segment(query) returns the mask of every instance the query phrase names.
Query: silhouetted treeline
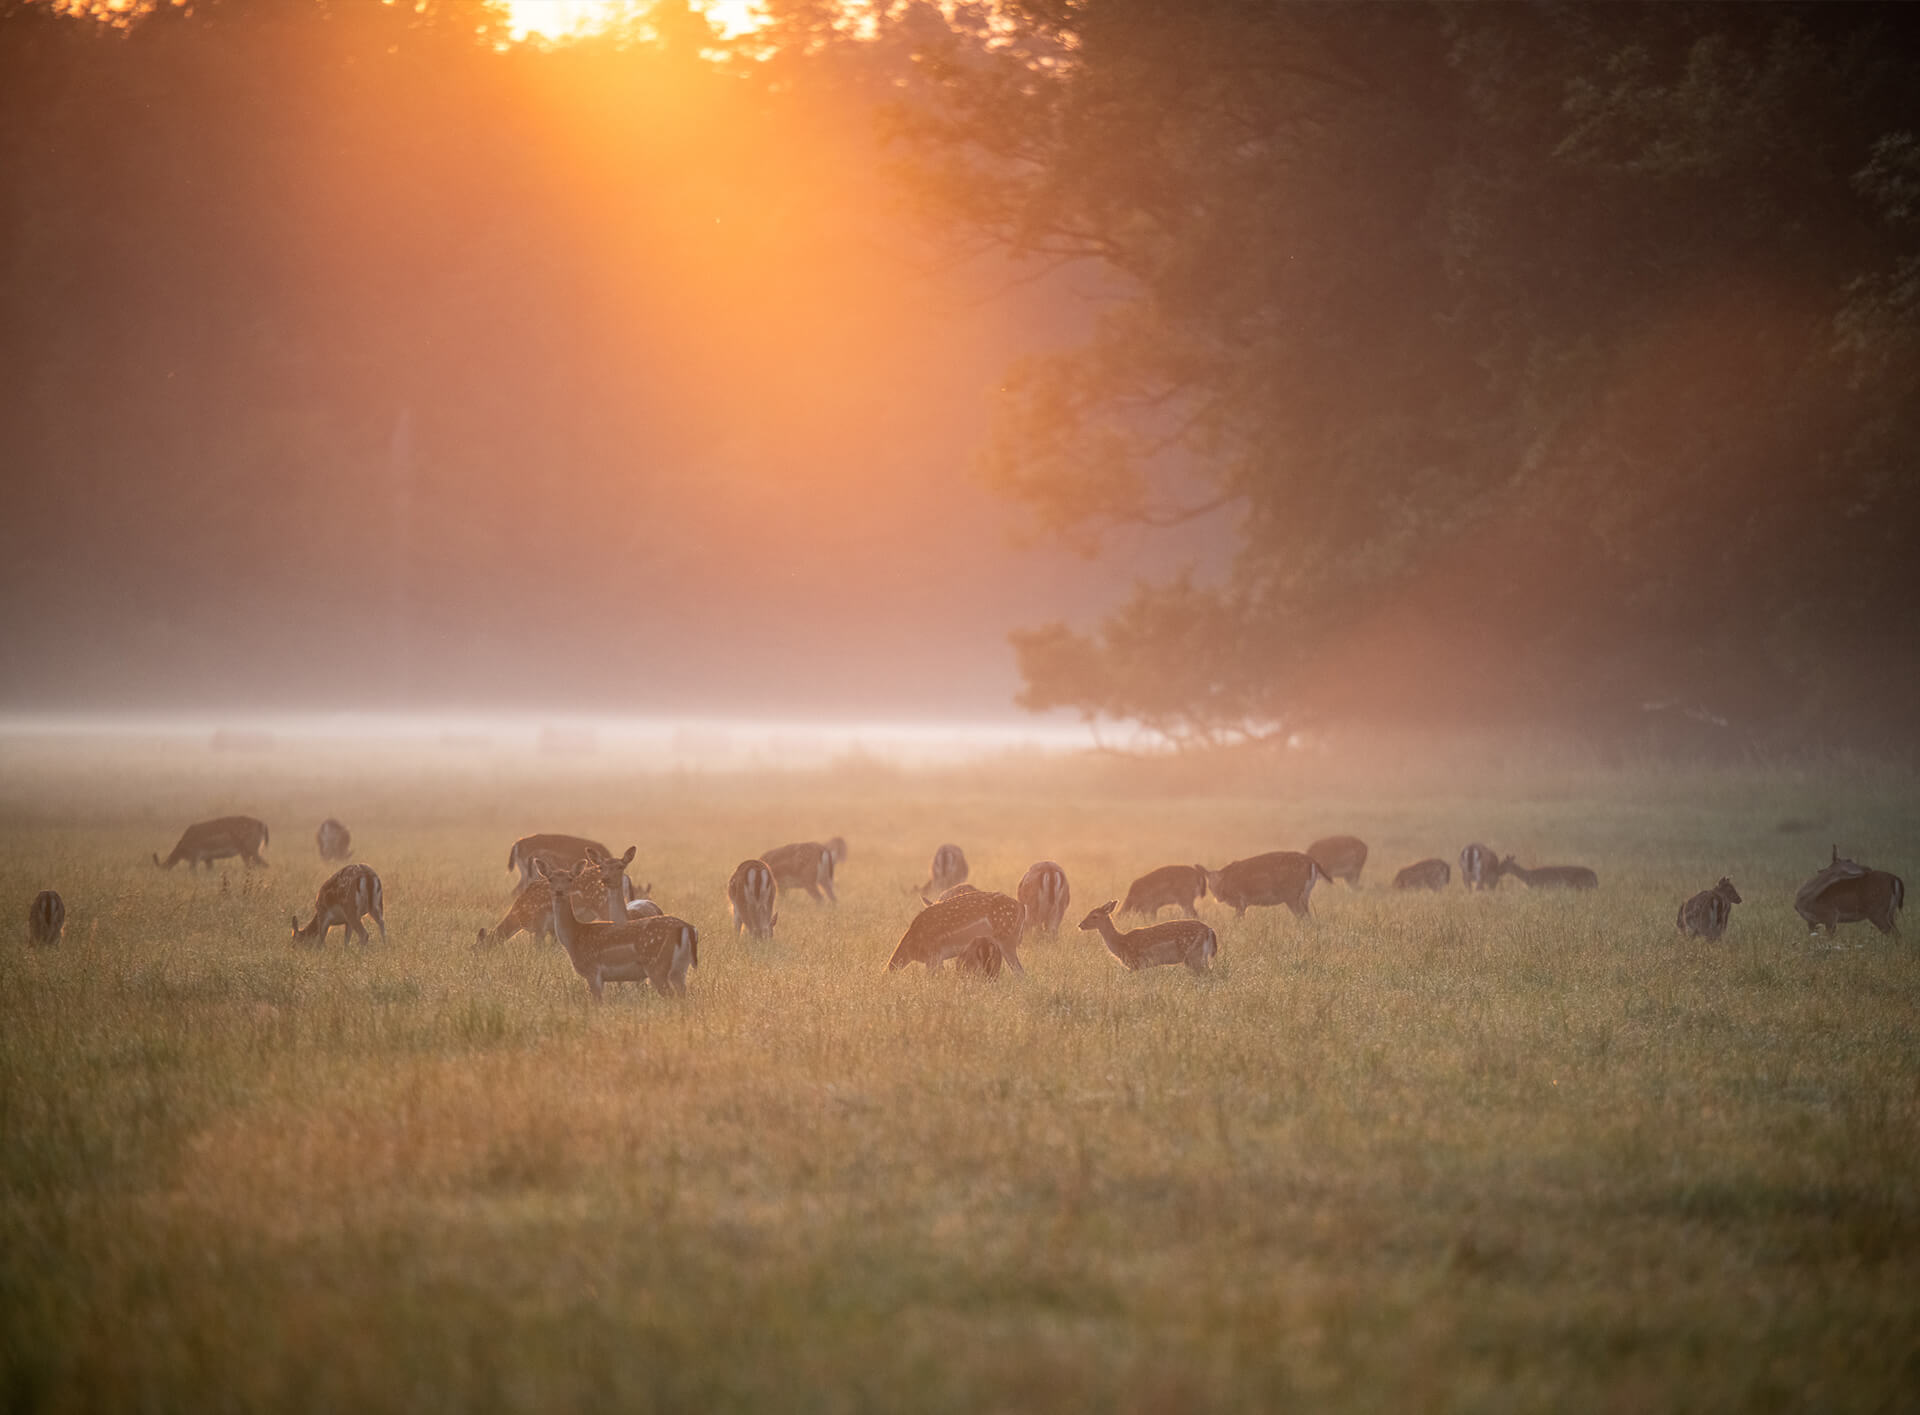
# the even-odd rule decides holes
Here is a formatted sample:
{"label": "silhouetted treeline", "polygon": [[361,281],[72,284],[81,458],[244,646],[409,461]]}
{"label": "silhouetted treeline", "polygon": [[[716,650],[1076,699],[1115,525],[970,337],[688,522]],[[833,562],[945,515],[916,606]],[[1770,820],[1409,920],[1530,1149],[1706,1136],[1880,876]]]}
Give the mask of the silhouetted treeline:
{"label": "silhouetted treeline", "polygon": [[1318,718],[1567,719],[1619,726],[1654,702],[1755,735],[1901,738],[1920,720],[1920,395],[1920,57],[1900,7],[1768,5],[1285,5],[1236,0],[1091,0],[1082,6],[1023,5],[995,46],[951,44],[927,60],[939,85],[916,125],[925,191],[944,216],[1009,249],[1101,263],[1131,294],[1080,350],[1026,364],[1009,382],[990,464],[1041,525],[1086,538],[1112,526],[1237,517],[1234,573],[1149,584],[1091,635],[1060,624],[1016,635],[1030,702],[1147,721],[1176,736],[1220,737]]}

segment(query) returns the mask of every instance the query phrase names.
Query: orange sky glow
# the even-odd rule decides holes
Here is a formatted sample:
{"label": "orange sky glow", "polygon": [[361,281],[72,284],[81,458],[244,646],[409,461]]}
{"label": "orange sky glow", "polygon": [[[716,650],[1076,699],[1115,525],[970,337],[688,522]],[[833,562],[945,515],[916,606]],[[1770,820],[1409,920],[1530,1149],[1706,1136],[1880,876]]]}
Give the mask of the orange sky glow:
{"label": "orange sky glow", "polygon": [[[506,0],[514,38],[537,34],[553,39],[596,32],[635,8],[631,0]],[[701,7],[722,33],[730,36],[754,29],[757,22],[754,0],[709,0]]]}

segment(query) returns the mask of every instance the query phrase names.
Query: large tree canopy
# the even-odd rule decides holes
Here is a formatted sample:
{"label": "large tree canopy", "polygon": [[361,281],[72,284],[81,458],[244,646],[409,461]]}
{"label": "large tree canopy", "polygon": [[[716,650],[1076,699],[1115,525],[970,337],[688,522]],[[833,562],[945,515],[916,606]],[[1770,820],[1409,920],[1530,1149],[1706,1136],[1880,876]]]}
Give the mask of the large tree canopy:
{"label": "large tree canopy", "polygon": [[922,47],[929,87],[904,116],[921,188],[940,214],[979,240],[1039,258],[1098,263],[1114,294],[1090,340],[1010,371],[986,470],[1046,530],[1093,547],[1110,527],[1232,516],[1238,539],[1228,572],[1141,586],[1131,604],[1090,634],[1058,624],[1016,634],[1030,705],[1136,720],[1180,738],[1266,730],[1304,718],[1434,714],[1531,718],[1631,711],[1648,699],[1701,703],[1758,727],[1896,726],[1916,718],[1920,639],[1904,618],[1919,602],[1920,436],[1920,62],[1889,9],[1815,6],[1303,5],[1234,0],[1012,0]]}

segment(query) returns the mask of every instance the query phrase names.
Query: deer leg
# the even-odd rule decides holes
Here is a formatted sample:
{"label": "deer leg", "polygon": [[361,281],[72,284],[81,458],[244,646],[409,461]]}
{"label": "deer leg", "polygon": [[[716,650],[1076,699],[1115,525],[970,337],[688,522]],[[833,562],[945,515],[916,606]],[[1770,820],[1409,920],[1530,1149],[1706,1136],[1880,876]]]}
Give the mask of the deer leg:
{"label": "deer leg", "polygon": [[825,890],[826,899],[830,902],[837,904],[837,898],[832,883],[830,881],[822,883],[821,888]]}
{"label": "deer leg", "polygon": [[349,921],[347,926],[350,931],[350,940],[355,940],[363,947],[370,945],[370,935],[365,927],[363,918],[356,917]]}

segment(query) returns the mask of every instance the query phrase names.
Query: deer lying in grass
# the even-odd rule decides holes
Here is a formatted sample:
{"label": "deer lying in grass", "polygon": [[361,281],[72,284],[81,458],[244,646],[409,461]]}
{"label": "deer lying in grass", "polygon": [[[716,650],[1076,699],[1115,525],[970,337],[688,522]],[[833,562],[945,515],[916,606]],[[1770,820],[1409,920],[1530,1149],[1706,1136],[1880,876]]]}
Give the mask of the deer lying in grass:
{"label": "deer lying in grass", "polygon": [[570,898],[576,882],[572,871],[550,869],[543,860],[534,861],[534,874],[546,886],[556,935],[578,974],[585,980],[595,1001],[602,1001],[604,983],[649,981],[663,996],[685,996],[685,971],[697,963],[697,931],[685,921],[665,915],[637,920],[603,921],[579,919],[574,913]]}
{"label": "deer lying in grass", "polygon": [[347,860],[351,853],[351,836],[347,828],[339,821],[330,817],[321,823],[316,832],[316,841],[320,856],[324,860]]}
{"label": "deer lying in grass", "polygon": [[741,861],[734,871],[727,886],[729,908],[737,940],[743,930],[758,939],[771,939],[777,920],[777,885],[772,870],[762,859]]}
{"label": "deer lying in grass", "polygon": [[249,816],[235,816],[196,823],[187,828],[169,856],[164,861],[155,853],[153,859],[156,865],[169,870],[181,860],[188,861],[190,870],[204,863],[210,871],[214,861],[238,856],[250,868],[256,864],[265,867],[268,863],[258,852],[268,841],[268,827],[262,822]]}
{"label": "deer lying in grass", "polygon": [[1132,971],[1163,965],[1183,964],[1196,974],[1206,974],[1218,950],[1217,936],[1211,927],[1194,918],[1152,924],[1121,933],[1113,923],[1114,900],[1087,914],[1078,927],[1083,931],[1097,931],[1114,957]]}
{"label": "deer lying in grass", "polygon": [[970,870],[964,853],[958,845],[942,844],[933,854],[929,881],[916,891],[924,896],[929,893],[940,894],[967,880]]}
{"label": "deer lying in grass", "polygon": [[1064,869],[1054,861],[1040,861],[1031,866],[1017,886],[1016,895],[1025,910],[1025,929],[1044,930],[1049,934],[1057,936],[1070,902],[1070,888]]}
{"label": "deer lying in grass", "polygon": [[1837,845],[1833,847],[1832,862],[1801,887],[1795,898],[1794,909],[1808,925],[1810,934],[1817,934],[1823,925],[1831,938],[1841,923],[1870,922],[1883,934],[1898,934],[1898,916],[1904,905],[1904,880],[1888,872],[1874,870],[1838,856]]}
{"label": "deer lying in grass", "polygon": [[1207,870],[1208,888],[1219,901],[1235,909],[1236,918],[1243,917],[1248,907],[1283,905],[1300,918],[1310,917],[1309,898],[1315,882],[1329,878],[1321,867],[1311,856],[1301,852],[1277,851],[1235,861],[1217,871]]}
{"label": "deer lying in grass", "polygon": [[1158,868],[1135,880],[1129,888],[1118,912],[1122,915],[1138,913],[1154,919],[1161,908],[1171,906],[1180,908],[1187,918],[1198,918],[1195,900],[1206,895],[1208,874],[1203,865],[1170,865]]}
{"label": "deer lying in grass", "polygon": [[28,916],[28,937],[30,943],[42,946],[52,946],[59,943],[64,929],[66,913],[63,898],[55,890],[43,890],[38,893],[30,904]]}
{"label": "deer lying in grass", "polygon": [[322,884],[316,898],[314,915],[307,926],[300,926],[296,915],[291,916],[293,942],[324,946],[332,927],[341,926],[350,939],[356,938],[363,945],[370,944],[370,936],[361,919],[369,913],[379,927],[383,945],[388,941],[383,915],[383,892],[380,878],[370,866],[357,863],[344,866]]}
{"label": "deer lying in grass", "polygon": [[1695,894],[1681,904],[1675,926],[1682,937],[1696,937],[1711,941],[1720,939],[1729,923],[1731,907],[1743,901],[1729,877],[1722,877],[1714,888]]}
{"label": "deer lying in grass", "polygon": [[1512,875],[1528,885],[1529,889],[1558,888],[1585,890],[1597,888],[1598,882],[1597,874],[1589,867],[1565,865],[1546,866],[1530,869],[1518,865],[1512,855],[1500,861],[1499,874]]}
{"label": "deer lying in grass", "polygon": [[1025,972],[1016,954],[1024,920],[1024,908],[1017,899],[1003,894],[969,889],[934,902],[916,916],[889,961],[887,971],[894,971],[919,961],[931,972],[939,969],[946,960],[967,953],[977,943],[985,939],[1017,974]]}
{"label": "deer lying in grass", "polygon": [[519,871],[520,877],[515,890],[525,890],[535,877],[533,867],[535,861],[543,861],[551,868],[567,868],[596,852],[603,857],[610,853],[603,844],[586,838],[564,834],[545,833],[526,836],[516,840],[510,848],[506,864],[509,871]]}
{"label": "deer lying in grass", "polygon": [[802,889],[816,901],[837,902],[834,887],[834,855],[830,848],[816,840],[782,846],[765,852],[758,858],[769,865],[779,890]]}
{"label": "deer lying in grass", "polygon": [[1364,842],[1350,835],[1335,835],[1318,840],[1311,844],[1306,851],[1320,866],[1329,879],[1343,879],[1351,888],[1358,888],[1362,870],[1368,857],[1368,847]]}
{"label": "deer lying in grass", "polygon": [[1499,865],[1499,858],[1491,848],[1477,842],[1467,845],[1460,853],[1459,861],[1463,885],[1470,892],[1497,888],[1502,872]]}
{"label": "deer lying in grass", "polygon": [[1394,888],[1403,890],[1414,889],[1443,890],[1451,881],[1451,868],[1446,861],[1436,858],[1429,858],[1403,868],[1395,875]]}

